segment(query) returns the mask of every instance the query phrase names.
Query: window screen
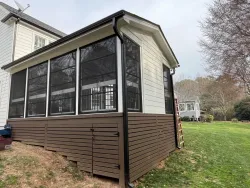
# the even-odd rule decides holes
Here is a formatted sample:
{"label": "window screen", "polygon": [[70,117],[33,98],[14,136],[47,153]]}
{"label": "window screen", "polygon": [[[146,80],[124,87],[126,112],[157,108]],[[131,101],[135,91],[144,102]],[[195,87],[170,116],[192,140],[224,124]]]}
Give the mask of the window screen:
{"label": "window screen", "polygon": [[51,60],[50,69],[50,115],[70,114],[74,114],[75,112],[75,97],[76,75],[76,52],[74,51]]}
{"label": "window screen", "polygon": [[27,115],[28,117],[37,116],[45,116],[46,112],[46,103],[47,83],[47,70],[48,64],[47,62],[35,66],[30,68],[29,67],[28,76],[28,81],[27,100]]}
{"label": "window screen", "polygon": [[25,94],[26,76],[26,70],[22,70],[24,71],[21,71],[12,75],[11,84],[10,104],[9,107],[9,118],[17,118],[24,117],[24,108]]}
{"label": "window screen", "polygon": [[126,37],[124,37],[125,51],[126,70],[126,74],[127,94],[127,102],[128,110],[131,111],[141,111],[141,87],[140,68],[140,47],[135,43],[133,41]]}
{"label": "window screen", "polygon": [[189,111],[193,111],[194,109],[194,103],[188,103],[187,106],[187,110]]}
{"label": "window screen", "polygon": [[84,113],[88,112],[101,111],[112,111],[116,110],[117,104],[116,105],[117,91],[117,83],[116,76],[117,72],[116,67],[116,41],[115,37],[112,37],[80,49],[81,56],[80,59],[80,103],[80,112]]}
{"label": "window screen", "polygon": [[163,65],[163,73],[164,89],[165,104],[165,108],[166,114],[172,114],[173,112],[173,101],[172,92],[172,88],[171,86],[172,82],[170,74],[170,70],[167,66]]}
{"label": "window screen", "polygon": [[185,111],[185,104],[181,103],[180,105],[179,103],[179,110],[181,111]]}

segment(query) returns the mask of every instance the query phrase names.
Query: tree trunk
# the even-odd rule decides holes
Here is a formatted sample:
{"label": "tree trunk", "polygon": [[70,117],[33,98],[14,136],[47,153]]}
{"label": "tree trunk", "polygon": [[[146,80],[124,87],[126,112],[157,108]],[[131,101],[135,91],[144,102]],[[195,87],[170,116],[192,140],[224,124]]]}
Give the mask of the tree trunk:
{"label": "tree trunk", "polygon": [[227,121],[227,117],[228,116],[224,115],[224,121]]}

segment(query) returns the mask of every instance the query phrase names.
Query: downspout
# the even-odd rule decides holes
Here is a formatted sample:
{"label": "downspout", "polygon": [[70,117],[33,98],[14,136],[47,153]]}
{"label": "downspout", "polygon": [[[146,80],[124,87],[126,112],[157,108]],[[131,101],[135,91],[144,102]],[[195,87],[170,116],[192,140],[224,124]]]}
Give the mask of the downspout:
{"label": "downspout", "polygon": [[[16,42],[17,26],[17,25],[20,20],[19,18],[15,21],[14,22],[14,27],[13,36],[12,49],[11,60],[13,63],[15,56],[15,52]],[[9,77],[7,73],[7,78],[9,78],[9,91],[8,93],[9,101],[6,113],[6,119],[10,118],[9,117],[9,113],[10,99],[11,91],[10,87],[11,87],[12,76],[10,73]],[[6,122],[7,124],[7,121]]]}
{"label": "downspout", "polygon": [[19,17],[14,23],[14,28],[13,37],[13,41],[12,48],[13,46],[12,53],[12,63],[14,61],[15,53],[16,39],[17,29],[17,25],[20,20]]}
{"label": "downspout", "polygon": [[178,121],[176,111],[175,99],[174,92],[173,80],[173,76],[175,73],[175,68],[174,68],[172,73],[170,74],[171,84],[172,95],[173,101],[173,107],[174,111],[173,109],[174,121],[174,123],[175,127],[174,125],[175,134],[175,138],[176,148],[181,149],[179,146],[178,141],[178,134],[177,130],[178,132],[177,127]]}
{"label": "downspout", "polygon": [[113,28],[116,35],[117,35],[121,42],[122,60],[122,82],[123,96],[122,94],[123,102],[123,125],[124,143],[124,167],[125,183],[125,187],[133,187],[133,186],[129,181],[130,177],[129,176],[129,154],[128,135],[128,117],[127,100],[127,96],[126,77],[126,61],[124,61],[124,42],[123,37],[119,32],[117,26],[117,19],[115,16],[112,21]]}

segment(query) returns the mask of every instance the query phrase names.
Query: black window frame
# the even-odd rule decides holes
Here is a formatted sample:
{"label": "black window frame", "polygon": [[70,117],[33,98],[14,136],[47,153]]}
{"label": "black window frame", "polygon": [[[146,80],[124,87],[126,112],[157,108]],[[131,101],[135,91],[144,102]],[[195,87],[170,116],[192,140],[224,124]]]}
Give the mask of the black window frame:
{"label": "black window frame", "polygon": [[[28,75],[27,82],[27,86],[26,101],[26,116],[25,116],[26,118],[39,117],[46,117],[46,112],[47,100],[47,96],[48,90],[47,92],[48,80],[48,76],[49,72],[48,67],[48,61],[44,61],[44,62],[38,64],[30,67],[27,69]],[[47,64],[47,74],[45,74],[41,76],[35,77],[38,78],[46,75],[46,86],[45,90],[46,88],[45,103],[45,114],[43,115],[39,115],[29,116],[28,114],[29,96],[29,71],[30,69],[35,67],[38,66],[42,65],[43,64]],[[34,79],[36,78],[31,78]]]}
{"label": "black window frame", "polygon": [[[70,51],[55,57],[51,58],[50,61],[49,77],[49,81],[48,94],[49,92],[48,101],[48,113],[47,111],[48,116],[59,116],[72,115],[76,115],[76,94],[77,90],[76,92],[77,84],[77,49],[75,49]],[[55,72],[59,72],[59,71],[74,67],[75,67],[75,87],[74,104],[74,112],[64,113],[51,113],[51,80],[52,76],[51,76],[53,72],[51,72],[52,61],[55,59],[62,57],[69,54],[74,53],[74,51],[76,55],[75,66],[71,66],[66,68],[64,68],[60,70],[55,71]]]}
{"label": "black window frame", "polygon": [[[26,83],[27,77],[27,69],[23,69],[25,70],[22,70],[11,75],[11,80],[10,91],[9,104],[8,115],[8,119],[17,118],[24,118],[25,116],[25,99],[26,87],[27,81]],[[17,116],[11,116],[10,113],[10,109],[12,104],[11,99],[12,101],[13,89],[12,91],[13,87],[12,89],[13,84],[14,80],[13,82],[13,76],[16,74],[20,73],[24,72],[25,72],[25,79],[23,91],[24,93],[23,108],[23,112],[22,116],[21,114]]]}
{"label": "black window frame", "polygon": [[[139,92],[138,95],[139,93],[139,100],[140,104],[139,105],[139,109],[134,109],[128,108],[128,100],[127,101],[127,107],[128,112],[142,112],[142,85],[141,80],[142,82],[141,69],[141,46],[139,44],[129,37],[127,35],[123,34],[124,42],[124,46],[123,44],[124,48],[122,49],[123,55],[123,61],[122,63],[126,62],[126,47],[125,38],[126,38],[136,45],[139,49],[139,75],[136,77],[139,78],[138,88]],[[126,86],[127,88],[127,70],[125,70],[126,84],[125,88]],[[127,97],[127,100],[128,98],[128,93],[126,93]],[[126,65],[127,67],[127,62]]]}
{"label": "black window frame", "polygon": [[[174,103],[173,92],[172,81],[172,77],[170,72],[170,68],[168,67],[164,64],[163,65],[163,79],[164,95],[165,112],[165,114],[174,114]],[[167,76],[164,75],[165,69],[167,73]],[[167,85],[168,88],[165,87],[165,83],[167,83]],[[170,102],[170,104],[166,105],[167,103],[168,102]],[[167,96],[166,97],[166,92],[169,95]],[[167,102],[166,99],[167,97],[168,99],[168,100]],[[167,82],[165,80],[166,77]]]}
{"label": "black window frame", "polygon": [[[118,64],[117,57],[117,36],[115,35],[111,35],[106,37],[91,43],[86,45],[79,48],[79,68],[78,72],[79,76],[78,78],[79,82],[78,93],[78,114],[84,114],[101,113],[105,113],[118,112],[118,92],[118,77],[117,62]],[[82,95],[81,94],[82,83],[80,82],[82,81],[81,76],[82,63],[81,62],[81,49],[88,47],[92,45],[106,40],[112,38],[114,38],[115,42],[115,53],[114,51],[115,57],[115,71],[116,87],[116,92],[114,92],[116,95],[116,101],[115,99],[116,105],[116,109],[110,109],[112,110],[107,109],[103,110],[95,110],[85,111],[85,112],[81,110],[82,105],[81,98]],[[97,57],[99,58],[95,58],[95,60],[103,58],[104,57]],[[91,59],[90,61],[92,61]]]}

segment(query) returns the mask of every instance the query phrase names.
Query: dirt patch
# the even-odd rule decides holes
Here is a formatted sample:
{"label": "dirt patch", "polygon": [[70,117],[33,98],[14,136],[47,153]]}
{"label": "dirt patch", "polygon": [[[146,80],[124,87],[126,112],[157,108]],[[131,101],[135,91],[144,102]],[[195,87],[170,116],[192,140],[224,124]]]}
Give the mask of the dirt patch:
{"label": "dirt patch", "polygon": [[158,164],[157,169],[161,169],[165,168],[165,161],[164,160],[162,161]]}
{"label": "dirt patch", "polygon": [[83,188],[117,188],[118,186],[117,182],[114,182],[108,179],[103,179],[95,177],[91,177],[84,173],[78,170],[75,165],[71,162],[67,161],[65,158],[54,152],[44,150],[42,147],[38,147],[26,145],[18,142],[13,142],[12,150],[1,151],[0,160],[0,188],[9,188],[7,187],[16,188],[62,188]]}

